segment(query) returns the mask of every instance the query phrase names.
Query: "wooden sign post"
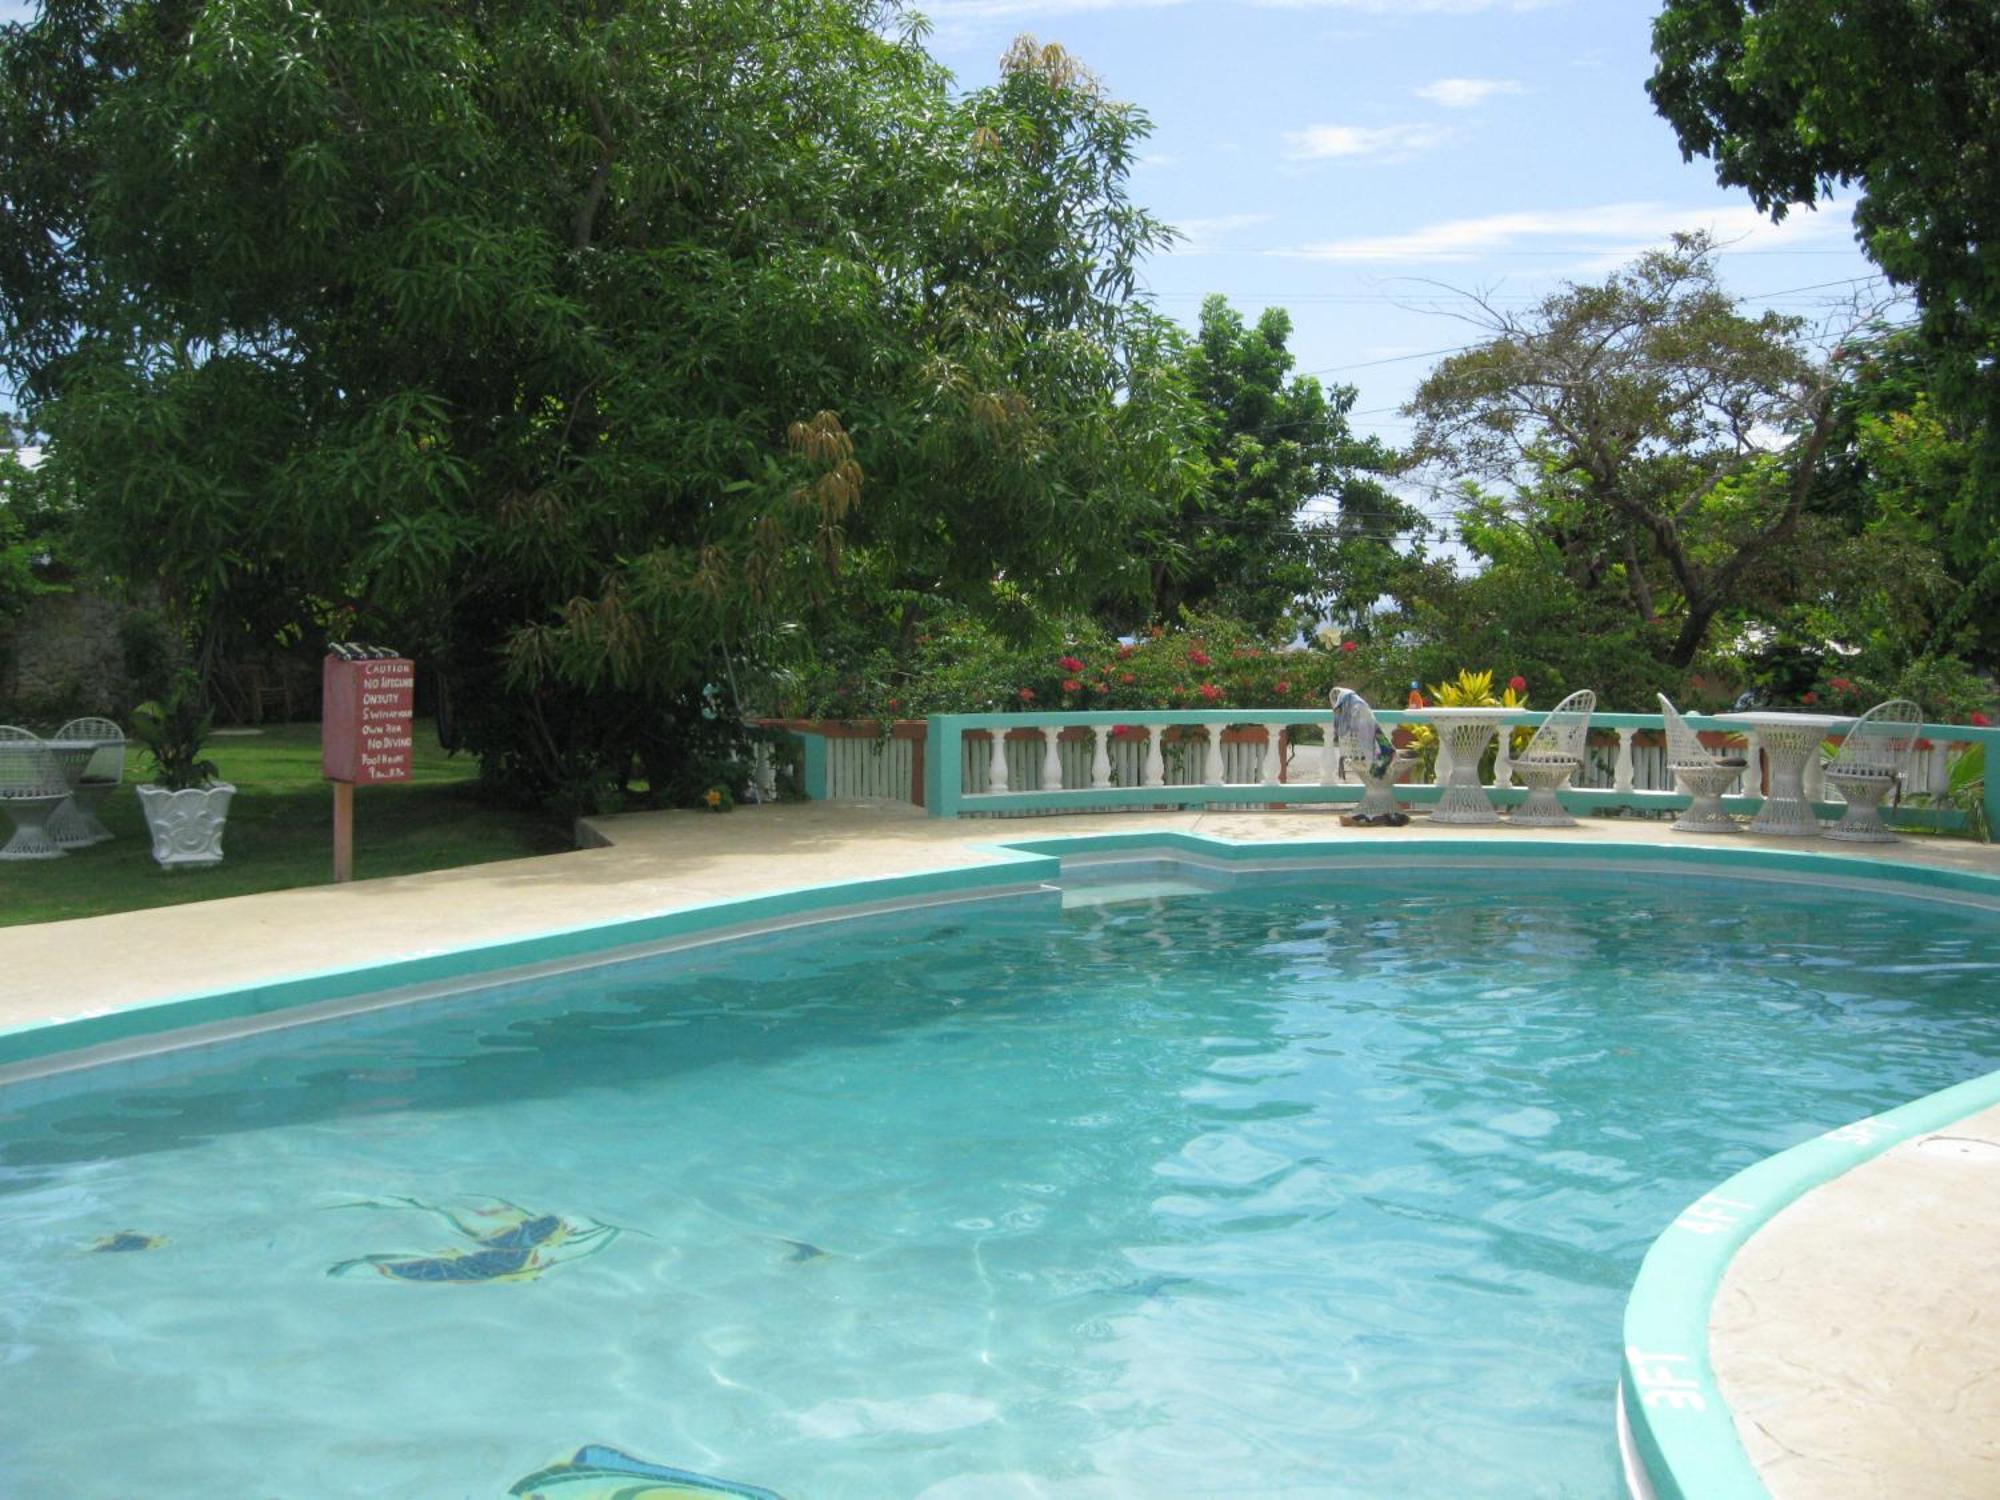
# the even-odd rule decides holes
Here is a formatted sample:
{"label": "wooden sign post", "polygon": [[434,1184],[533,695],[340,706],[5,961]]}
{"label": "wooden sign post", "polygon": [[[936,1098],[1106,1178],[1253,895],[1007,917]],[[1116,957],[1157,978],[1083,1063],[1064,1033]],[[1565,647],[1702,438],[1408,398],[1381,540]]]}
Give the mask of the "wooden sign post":
{"label": "wooden sign post", "polygon": [[353,792],[356,784],[407,781],[411,776],[413,743],[414,662],[404,657],[385,657],[348,660],[329,655],[323,663],[323,775],[334,784],[334,882],[352,880],[353,832]]}

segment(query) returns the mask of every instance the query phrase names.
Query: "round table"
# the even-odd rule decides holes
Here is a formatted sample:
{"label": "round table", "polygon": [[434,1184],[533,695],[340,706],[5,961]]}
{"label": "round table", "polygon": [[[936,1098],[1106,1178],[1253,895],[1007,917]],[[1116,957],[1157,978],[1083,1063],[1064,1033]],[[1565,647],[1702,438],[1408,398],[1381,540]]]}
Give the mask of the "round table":
{"label": "round table", "polygon": [[1489,743],[1503,725],[1520,714],[1521,710],[1495,707],[1440,707],[1411,711],[1409,717],[1420,718],[1435,727],[1442,750],[1450,755],[1450,768],[1430,817],[1433,824],[1492,825],[1502,821],[1479,777],[1480,762]]}
{"label": "round table", "polygon": [[1853,717],[1802,712],[1750,711],[1711,715],[1715,723],[1739,725],[1755,733],[1768,759],[1770,787],[1762,806],[1749,825],[1749,832],[1789,837],[1818,837],[1821,827],[1804,792],[1804,773],[1814,754],[1830,733],[1851,726]]}

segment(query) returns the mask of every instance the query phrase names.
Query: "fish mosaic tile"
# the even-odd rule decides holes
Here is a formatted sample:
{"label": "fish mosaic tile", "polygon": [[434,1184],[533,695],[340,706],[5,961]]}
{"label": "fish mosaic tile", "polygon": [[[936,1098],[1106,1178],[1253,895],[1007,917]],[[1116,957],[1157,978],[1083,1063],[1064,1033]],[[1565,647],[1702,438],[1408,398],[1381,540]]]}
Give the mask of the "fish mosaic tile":
{"label": "fish mosaic tile", "polygon": [[618,1227],[587,1218],[535,1212],[503,1200],[480,1200],[435,1205],[410,1197],[344,1203],[338,1207],[415,1211],[437,1217],[470,1242],[468,1246],[432,1252],[382,1252],[334,1263],[327,1275],[341,1277],[369,1272],[404,1282],[447,1284],[530,1281],[559,1265],[599,1253],[623,1231]]}
{"label": "fish mosaic tile", "polygon": [[569,1460],[531,1474],[517,1482],[507,1493],[519,1500],[718,1500],[783,1500],[775,1491],[646,1462],[603,1445],[586,1445]]}

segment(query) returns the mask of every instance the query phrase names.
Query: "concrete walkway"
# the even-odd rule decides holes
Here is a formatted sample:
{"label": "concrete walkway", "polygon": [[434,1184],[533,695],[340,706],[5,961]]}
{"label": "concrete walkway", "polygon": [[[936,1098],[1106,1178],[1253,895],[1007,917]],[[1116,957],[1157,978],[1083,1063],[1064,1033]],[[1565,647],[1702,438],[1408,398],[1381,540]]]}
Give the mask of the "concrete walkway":
{"label": "concrete walkway", "polygon": [[[996,862],[995,844],[1084,833],[1174,830],[1243,841],[1349,840],[1438,847],[1489,838],[1551,839],[1602,848],[1691,842],[1655,821],[1593,819],[1567,830],[1431,828],[1423,818],[1404,830],[1342,828],[1334,811],[1131,813],[986,821],[934,821],[906,808],[823,804],[602,818],[589,827],[607,846],[533,859],[0,930],[0,1026],[102,1012],[133,1004],[435,952],[806,885]],[[1809,1194],[1754,1236],[1734,1262],[1716,1304],[1710,1351],[1746,1443],[1778,1500],[2000,1496],[2000,1255],[2000,1110],[1942,1132],[1989,1146],[1907,1143]],[[1883,846],[1806,846],[1865,858],[2000,873],[2000,848],[1933,838]],[[1800,841],[1741,838],[1703,843],[1800,851]]]}

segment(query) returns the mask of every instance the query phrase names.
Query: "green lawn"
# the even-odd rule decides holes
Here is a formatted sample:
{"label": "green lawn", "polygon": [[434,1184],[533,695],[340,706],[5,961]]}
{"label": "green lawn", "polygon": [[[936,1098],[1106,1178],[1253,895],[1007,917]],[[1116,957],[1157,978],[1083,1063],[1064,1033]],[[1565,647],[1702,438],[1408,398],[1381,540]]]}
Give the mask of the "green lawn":
{"label": "green lawn", "polygon": [[[101,817],[116,838],[56,860],[0,863],[0,926],[69,918],[330,882],[332,787],[321,778],[319,725],[270,726],[256,734],[222,734],[209,741],[208,752],[225,779],[237,786],[223,843],[225,862],[209,870],[164,871],[155,864],[134,786],[146,779],[148,761],[136,746],[129,751],[124,785],[107,800]],[[553,852],[570,847],[567,827],[549,816],[491,807],[472,796],[477,764],[468,756],[449,758],[439,749],[428,722],[416,725],[413,777],[408,783],[355,789],[355,876],[359,880]]]}

